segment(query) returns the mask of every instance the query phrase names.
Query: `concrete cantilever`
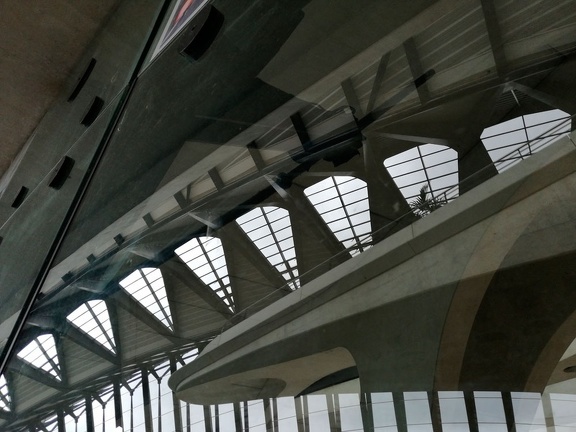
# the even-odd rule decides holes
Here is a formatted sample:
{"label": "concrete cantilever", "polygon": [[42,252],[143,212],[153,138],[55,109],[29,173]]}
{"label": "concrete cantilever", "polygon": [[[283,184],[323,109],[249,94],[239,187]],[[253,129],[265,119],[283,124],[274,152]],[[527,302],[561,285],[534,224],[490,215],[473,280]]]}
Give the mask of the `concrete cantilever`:
{"label": "concrete cantilever", "polygon": [[[566,347],[566,334],[576,335],[576,328],[564,325],[576,309],[576,296],[570,282],[576,275],[576,201],[572,199],[576,188],[576,152],[570,139],[566,137],[523,163],[488,181],[441,209],[381,242],[360,256],[341,265],[226,331],[211,342],[196,360],[173,374],[168,383],[180,399],[199,404],[224,403],[252,398],[295,395],[326,375],[356,364],[363,392],[386,391],[488,389],[507,391],[542,390]],[[486,352],[486,340],[491,342],[490,353]],[[534,374],[534,368],[548,372]]]}

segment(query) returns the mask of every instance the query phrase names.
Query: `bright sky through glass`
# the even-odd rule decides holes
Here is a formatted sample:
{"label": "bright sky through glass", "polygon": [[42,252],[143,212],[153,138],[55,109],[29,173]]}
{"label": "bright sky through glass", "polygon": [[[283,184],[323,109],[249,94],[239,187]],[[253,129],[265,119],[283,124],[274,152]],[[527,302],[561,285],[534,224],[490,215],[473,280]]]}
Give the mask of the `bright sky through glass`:
{"label": "bright sky through glass", "polygon": [[213,237],[199,237],[191,240],[175,250],[175,252],[201,280],[214,291],[233,313],[234,310],[234,302],[223,248],[220,239]]}
{"label": "bright sky through glass", "polygon": [[482,133],[481,138],[491,158],[499,172],[505,171],[527,157],[549,145],[559,139],[561,135],[570,132],[571,124],[568,114],[560,110],[551,110],[519,117],[487,128]]}
{"label": "bright sky through glass", "polygon": [[167,327],[173,331],[173,324],[165,287],[161,271],[156,268],[143,268],[135,271],[120,282],[120,284],[124,289]]}
{"label": "bright sky through glass", "polygon": [[242,229],[254,243],[266,258],[281,274],[288,283],[291,288],[295,289],[299,287],[298,274],[295,249],[289,214],[287,210],[276,207],[258,207],[238,218],[237,221]]}
{"label": "bright sky through glass", "polygon": [[372,240],[367,187],[365,181],[349,176],[334,176],[323,180],[307,188],[303,191],[335,236],[349,251],[353,257],[369,247]]}
{"label": "bright sky through glass", "polygon": [[27,345],[23,349],[18,352],[17,356],[24,361],[39,369],[43,370],[51,375],[58,380],[61,380],[61,374],[56,346],[54,337],[50,334],[46,334],[38,336]]}
{"label": "bright sky through glass", "polygon": [[11,401],[8,389],[8,385],[4,375],[0,375],[0,410],[5,411],[10,411],[10,405]]}
{"label": "bright sky through glass", "polygon": [[103,300],[92,300],[83,304],[67,316],[67,319],[74,325],[87,334],[110,351],[115,352],[115,345],[110,318],[106,304]]}
{"label": "bright sky through glass", "polygon": [[450,189],[449,196],[444,196],[448,189],[452,188],[458,184],[458,169],[457,152],[449,147],[432,144],[425,144],[408,150],[385,160],[384,165],[395,182],[405,199],[409,202],[418,196],[422,187],[427,186],[429,196],[443,201],[454,198],[458,195],[457,189]]}

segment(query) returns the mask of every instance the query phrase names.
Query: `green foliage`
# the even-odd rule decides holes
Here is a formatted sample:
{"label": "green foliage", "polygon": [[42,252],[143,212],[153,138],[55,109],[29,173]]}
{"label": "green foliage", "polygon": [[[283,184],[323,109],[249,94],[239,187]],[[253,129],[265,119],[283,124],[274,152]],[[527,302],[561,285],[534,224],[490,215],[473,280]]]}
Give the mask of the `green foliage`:
{"label": "green foliage", "polygon": [[428,184],[426,184],[421,187],[419,195],[412,201],[409,204],[412,209],[417,216],[423,217],[429,214],[444,205],[447,201],[434,197],[431,193],[428,197]]}

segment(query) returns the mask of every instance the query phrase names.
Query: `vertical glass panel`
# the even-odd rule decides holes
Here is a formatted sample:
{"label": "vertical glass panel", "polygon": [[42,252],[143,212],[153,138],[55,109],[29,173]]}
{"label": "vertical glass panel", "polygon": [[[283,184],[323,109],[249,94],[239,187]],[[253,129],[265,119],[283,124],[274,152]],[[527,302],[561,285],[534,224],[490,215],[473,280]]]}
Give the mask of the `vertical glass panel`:
{"label": "vertical glass panel", "polygon": [[525,393],[515,392],[511,393],[513,406],[516,429],[519,432],[529,432],[544,431],[546,430],[544,413],[540,393]]}
{"label": "vertical glass panel", "polygon": [[372,412],[375,431],[382,432],[397,432],[397,426],[392,394],[393,393],[371,393],[372,407]]}
{"label": "vertical glass panel", "polygon": [[277,405],[277,409],[278,421],[279,432],[289,432],[296,431],[297,429],[295,402],[294,398],[290,397],[281,397],[276,400]]}
{"label": "vertical glass panel", "polygon": [[260,399],[256,401],[251,401],[247,402],[248,418],[249,428],[250,432],[266,432],[266,427],[265,416],[263,403]]}
{"label": "vertical glass panel", "polygon": [[474,392],[477,419],[480,432],[508,432],[501,394],[498,392]]}
{"label": "vertical glass panel", "polygon": [[461,392],[450,392],[438,392],[439,403],[440,407],[440,416],[441,418],[443,431],[448,432],[464,432],[469,431],[468,420],[463,393]]}
{"label": "vertical glass panel", "polygon": [[220,431],[232,431],[236,430],[235,423],[234,409],[233,404],[223,404],[218,406],[219,418],[219,425]]}
{"label": "vertical glass panel", "polygon": [[175,252],[200,279],[217,294],[232,312],[234,311],[234,300],[232,294],[224,252],[220,239],[213,237],[199,237],[193,239],[176,249]]}
{"label": "vertical glass panel", "polygon": [[58,356],[56,348],[54,336],[50,334],[45,334],[34,338],[31,342],[18,352],[17,356],[24,361],[39,369],[43,370],[58,380],[61,380],[61,373]]}
{"label": "vertical glass panel", "polygon": [[406,413],[406,417],[407,427],[409,432],[432,432],[432,427],[428,396],[426,392],[408,392],[404,394],[404,398]]}
{"label": "vertical glass panel", "polygon": [[150,312],[167,327],[173,331],[173,324],[169,305],[161,271],[156,268],[143,268],[136,270],[127,277],[120,281],[120,285],[136,300]]}
{"label": "vertical glass panel", "polygon": [[576,395],[568,394],[550,394],[550,398],[556,431],[563,432],[574,431],[576,428]]}
{"label": "vertical glass panel", "polygon": [[[352,223],[351,215],[363,215],[363,220],[370,221],[369,206],[366,183],[359,179],[348,176],[334,176],[323,180],[305,189],[304,193],[339,241],[349,248],[350,255],[355,256],[371,246],[372,238],[370,224],[364,224]],[[339,220],[333,216],[338,212],[343,212],[344,216]]]}
{"label": "vertical glass panel", "polygon": [[277,207],[258,207],[240,217],[236,220],[240,227],[257,246],[267,259],[282,275],[292,289],[299,288],[298,272],[294,262],[291,258],[295,256],[295,251],[289,214],[287,210]]}
{"label": "vertical glass panel", "polygon": [[450,200],[458,196],[458,156],[456,151],[448,147],[434,144],[424,144],[389,158],[384,161],[385,166],[402,194],[417,215],[423,216],[438,208]]}
{"label": "vertical glass panel", "polygon": [[363,430],[362,414],[360,407],[360,398],[358,394],[341,394],[337,395],[339,403],[341,428],[342,432],[349,432]]}
{"label": "vertical glass panel", "polygon": [[330,431],[330,426],[327,403],[325,395],[312,395],[308,396],[305,396],[308,410],[308,420],[311,431],[327,432]]}
{"label": "vertical glass panel", "polygon": [[115,345],[110,318],[106,304],[103,300],[93,300],[83,304],[67,316],[67,320],[102,345],[111,351],[115,353]]}

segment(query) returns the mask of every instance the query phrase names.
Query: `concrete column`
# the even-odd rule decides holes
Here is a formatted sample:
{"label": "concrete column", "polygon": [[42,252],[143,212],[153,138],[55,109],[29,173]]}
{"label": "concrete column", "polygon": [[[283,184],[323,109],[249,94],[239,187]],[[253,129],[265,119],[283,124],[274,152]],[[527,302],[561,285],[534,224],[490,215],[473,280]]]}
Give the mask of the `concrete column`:
{"label": "concrete column", "polygon": [[143,405],[145,425],[145,432],[153,432],[153,423],[151,409],[151,401],[149,380],[148,371],[144,368],[141,369],[142,383],[143,401]]}
{"label": "concrete column", "polygon": [[234,403],[233,406],[234,413],[235,427],[236,432],[242,432],[242,414],[241,410],[240,403]]}
{"label": "concrete column", "polygon": [[477,418],[476,407],[474,399],[474,395],[473,391],[464,391],[464,398],[470,432],[479,432],[478,420]]}
{"label": "concrete column", "polygon": [[94,425],[94,420],[92,404],[92,400],[91,396],[87,396],[85,399],[86,415],[86,428],[87,432],[95,432]]}
{"label": "concrete column", "polygon": [[370,432],[374,430],[374,426],[372,400],[370,393],[360,393],[360,407],[364,432]]}
{"label": "concrete column", "polygon": [[408,432],[407,424],[406,411],[405,406],[404,397],[403,393],[399,392],[393,392],[393,401],[397,427],[398,432]]}
{"label": "concrete column", "polygon": [[363,148],[364,160],[366,175],[366,180],[368,189],[370,213],[370,219],[373,233],[372,236],[374,243],[378,242],[412,222],[414,218],[410,208],[394,181],[384,166],[384,160],[381,152],[370,139],[365,139]]}
{"label": "concrete column", "polygon": [[502,397],[507,428],[509,432],[515,432],[516,430],[515,419],[512,400],[510,392],[503,392]]}
{"label": "concrete column", "polygon": [[113,384],[113,395],[115,414],[115,421],[116,427],[124,428],[123,421],[122,403],[121,398],[120,389],[120,385],[119,381],[115,380]]}
{"label": "concrete column", "polygon": [[462,146],[459,150],[458,164],[459,190],[460,195],[468,191],[492,177],[498,174],[497,169],[495,168],[489,155],[481,140],[479,138],[472,146]]}
{"label": "concrete column", "polygon": [[428,392],[428,398],[431,416],[431,419],[433,432],[442,432],[442,426],[440,408],[438,392]]}
{"label": "concrete column", "polygon": [[313,206],[306,197],[301,186],[294,184],[289,190],[289,194],[285,202],[285,208],[289,210],[293,234],[299,273],[303,285],[319,275],[349,259],[350,255],[346,253],[343,246],[329,229]]}
{"label": "concrete column", "polygon": [[[172,392],[173,414],[174,416],[175,432],[183,432],[182,417],[180,406],[180,400],[176,397],[174,392]],[[177,368],[176,365],[176,359],[171,357],[170,362],[170,369],[171,373],[175,372]]]}

